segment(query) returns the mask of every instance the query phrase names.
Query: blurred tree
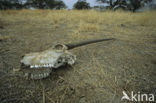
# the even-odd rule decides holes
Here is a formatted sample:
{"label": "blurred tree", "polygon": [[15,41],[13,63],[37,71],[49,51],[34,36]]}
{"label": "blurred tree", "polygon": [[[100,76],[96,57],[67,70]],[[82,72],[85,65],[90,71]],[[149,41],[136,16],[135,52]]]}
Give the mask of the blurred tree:
{"label": "blurred tree", "polygon": [[31,7],[43,9],[59,9],[66,8],[66,6],[63,1],[59,0],[26,0],[28,1],[24,4],[22,4],[22,0],[0,0],[0,9],[16,9],[29,8]]}
{"label": "blurred tree", "polygon": [[141,7],[141,0],[130,0],[130,6],[131,4],[133,8],[131,9],[134,11],[139,8]]}
{"label": "blurred tree", "polygon": [[0,1],[0,9],[6,10],[4,9],[10,9],[11,7],[11,3],[7,1]]}
{"label": "blurred tree", "polygon": [[134,11],[142,6],[144,6],[146,2],[147,3],[148,3],[152,1],[153,0],[95,0],[98,2],[104,3],[108,3],[110,7],[110,9],[113,9],[118,6],[119,7],[124,7],[130,10]]}
{"label": "blurred tree", "polygon": [[152,0],[130,0],[130,4],[132,8],[133,11],[135,11],[139,8],[145,6],[145,4],[152,2]]}
{"label": "blurred tree", "polygon": [[34,4],[33,1],[33,0],[27,0],[23,6],[24,8],[28,9],[36,6]]}
{"label": "blurred tree", "polygon": [[22,4],[21,4],[20,0],[0,0],[0,9],[21,9],[22,8]]}
{"label": "blurred tree", "polygon": [[44,9],[48,7],[47,4],[48,3],[50,2],[49,6],[51,3],[50,1],[55,1],[53,0],[32,0],[32,4],[36,7],[42,9]]}
{"label": "blurred tree", "polygon": [[47,7],[46,8],[54,9],[56,5],[55,6],[56,1],[54,0],[44,0]]}
{"label": "blurred tree", "polygon": [[91,8],[89,3],[86,2],[86,0],[78,0],[74,5],[74,7],[73,5],[74,9],[90,9]]}
{"label": "blurred tree", "polygon": [[63,1],[59,0],[29,0],[29,2],[32,1],[33,6],[34,6],[41,9],[50,9],[48,8],[53,9],[57,9],[66,8],[66,6]]}
{"label": "blurred tree", "polygon": [[59,0],[57,0],[55,3],[55,9],[63,9],[67,8],[67,7],[63,1]]}
{"label": "blurred tree", "polygon": [[97,2],[106,3],[108,3],[110,7],[110,9],[112,9],[118,4],[120,0],[97,0]]}

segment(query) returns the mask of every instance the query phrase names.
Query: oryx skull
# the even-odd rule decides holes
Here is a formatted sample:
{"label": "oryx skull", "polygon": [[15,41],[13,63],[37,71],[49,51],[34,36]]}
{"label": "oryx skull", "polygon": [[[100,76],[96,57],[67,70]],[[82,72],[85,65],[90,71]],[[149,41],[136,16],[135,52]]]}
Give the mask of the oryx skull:
{"label": "oryx skull", "polygon": [[53,68],[59,68],[59,67],[67,64],[72,65],[74,64],[76,60],[76,56],[71,53],[68,51],[66,46],[62,44],[58,44],[53,47],[47,50],[41,52],[37,52],[33,53],[25,54],[21,61],[22,65],[22,68],[20,69],[27,69],[25,75],[26,76],[31,78],[32,79],[40,79],[48,77],[50,75],[52,67]]}
{"label": "oryx skull", "polygon": [[41,52],[37,52],[33,53],[25,54],[21,61],[22,67],[21,65],[21,70],[23,70],[26,77],[33,79],[40,79],[45,78],[49,76],[52,70],[52,68],[59,68],[61,66],[68,64],[68,65],[72,65],[74,64],[76,60],[76,56],[69,52],[68,50],[73,49],[73,48],[89,44],[94,43],[100,42],[103,41],[114,40],[114,38],[108,38],[106,39],[101,39],[89,40],[76,43],[68,44],[64,45],[62,44],[58,44],[47,50]]}

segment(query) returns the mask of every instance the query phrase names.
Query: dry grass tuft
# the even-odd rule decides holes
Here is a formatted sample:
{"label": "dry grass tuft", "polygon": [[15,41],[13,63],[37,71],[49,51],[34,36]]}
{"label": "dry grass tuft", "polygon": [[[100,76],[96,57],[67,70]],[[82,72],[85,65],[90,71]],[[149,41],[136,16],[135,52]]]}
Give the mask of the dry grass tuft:
{"label": "dry grass tuft", "polygon": [[4,41],[10,38],[10,36],[4,36],[0,35],[0,41]]}
{"label": "dry grass tuft", "polygon": [[150,11],[152,12],[147,12],[141,13],[138,15],[136,15],[136,21],[135,20],[134,18],[135,23],[136,22],[140,25],[147,26],[156,26],[156,18],[155,20],[156,16],[156,11]]}
{"label": "dry grass tuft", "polygon": [[3,23],[1,19],[0,20],[0,29],[3,29],[5,24],[4,25],[4,21]]}
{"label": "dry grass tuft", "polygon": [[95,23],[96,24],[90,23],[80,22],[78,26],[78,30],[81,32],[98,32],[100,30],[100,26],[99,25]]}

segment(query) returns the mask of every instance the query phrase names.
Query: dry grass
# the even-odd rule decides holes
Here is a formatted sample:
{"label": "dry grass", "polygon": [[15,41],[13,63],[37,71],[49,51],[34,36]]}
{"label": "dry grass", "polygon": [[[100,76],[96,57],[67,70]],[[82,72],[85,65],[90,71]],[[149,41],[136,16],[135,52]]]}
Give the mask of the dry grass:
{"label": "dry grass", "polygon": [[[0,20],[7,23],[9,25],[1,25],[5,28],[0,30],[0,36],[0,40],[6,39],[5,43],[0,44],[1,48],[0,54],[2,54],[3,60],[1,60],[8,64],[3,66],[0,62],[0,67],[5,67],[2,69],[7,70],[7,68],[20,68],[20,56],[29,52],[45,50],[50,47],[53,43],[60,42],[66,43],[95,38],[100,38],[113,37],[117,39],[116,41],[103,42],[86,46],[81,48],[73,49],[72,52],[77,55],[77,63],[71,68],[62,69],[54,71],[50,77],[42,81],[29,81],[28,85],[25,80],[11,79],[6,79],[2,81],[2,86],[6,86],[7,81],[21,87],[30,86],[37,89],[26,89],[26,92],[22,92],[24,95],[20,102],[28,101],[34,99],[34,101],[38,102],[43,100],[43,102],[48,101],[52,103],[76,103],[81,100],[89,103],[109,103],[107,102],[115,103],[119,103],[122,95],[122,91],[125,90],[128,92],[132,91],[146,90],[151,92],[150,90],[155,87],[153,72],[155,72],[155,69],[153,65],[150,61],[155,59],[154,49],[155,47],[156,17],[156,11],[137,13],[118,11],[114,12],[110,11],[103,12],[82,10],[82,11],[73,10],[69,11],[63,10],[23,10],[19,11],[13,10],[7,10],[5,11],[0,11]],[[18,87],[13,89],[18,91]],[[10,41],[6,40],[11,37]]]}
{"label": "dry grass", "polygon": [[19,18],[21,19],[19,20],[27,19],[28,16],[30,20],[31,19],[34,20],[34,19],[38,20],[39,19],[43,20],[47,20],[52,23],[54,24],[67,23],[72,23],[74,20],[77,24],[80,22],[94,24],[127,24],[127,23],[139,25],[156,25],[156,20],[154,19],[156,15],[156,13],[155,11],[139,13],[135,13],[120,11],[113,12],[111,11],[104,12],[90,11],[82,10],[84,11],[78,11],[74,10],[70,11],[62,10],[54,10],[56,11],[48,10],[31,10],[33,11],[27,10],[23,10],[19,11],[13,10],[8,10],[6,11],[0,11],[0,14],[1,18],[6,17],[6,20],[11,20],[9,21],[15,20]]}
{"label": "dry grass", "polygon": [[4,27],[4,22],[2,22],[1,18],[0,21],[0,29],[3,29]]}
{"label": "dry grass", "polygon": [[4,36],[0,35],[0,41],[4,41],[11,38],[9,37],[11,36]]}
{"label": "dry grass", "polygon": [[91,23],[80,22],[78,26],[78,31],[81,32],[98,32],[100,28],[99,24],[95,24]]}
{"label": "dry grass", "polygon": [[[32,26],[38,26],[38,24],[42,24],[47,26],[48,27],[52,26],[55,30],[64,24],[68,26],[67,27],[72,29],[72,33],[69,34],[82,34],[85,32],[100,32],[104,30],[105,29],[110,29],[114,31],[116,33],[124,33],[128,31],[121,28],[121,26],[125,26],[129,25],[134,26],[132,25],[145,26],[156,26],[156,21],[155,16],[156,18],[156,13],[155,11],[142,13],[135,13],[120,11],[113,12],[111,11],[104,12],[90,11],[82,10],[84,11],[79,11],[73,10],[69,11],[63,10],[54,10],[56,11],[48,10],[36,10],[32,11],[28,10],[23,10],[19,11],[13,10],[9,10],[5,11],[0,11],[0,19],[1,17],[0,26],[4,25],[1,22],[2,21],[12,22],[12,23],[17,21],[18,19],[18,22],[26,22]],[[108,27],[111,26],[111,28]],[[48,24],[50,25],[45,25]]]}
{"label": "dry grass", "polygon": [[156,18],[156,13],[155,11],[139,13],[135,13],[120,11],[113,12],[111,11],[101,12],[93,11],[89,11],[85,10],[81,11],[73,10],[69,11],[63,10],[53,10],[55,11],[49,10],[32,10],[34,11],[26,10],[17,11],[15,10],[8,10],[6,11],[0,11],[0,17],[4,22],[8,22],[13,23],[17,21],[20,22],[25,22],[25,28],[29,28],[31,26],[39,27],[39,24],[44,25],[49,28],[54,28],[55,30],[64,25],[65,27],[65,29],[71,29],[72,32],[69,33],[69,36],[73,36],[75,38],[79,37],[81,40],[81,36],[83,40],[84,32],[86,35],[86,32],[91,33],[99,33],[106,30],[107,31],[112,31],[117,34],[121,34],[121,33],[126,36],[127,32],[132,32],[132,34],[135,34],[134,30],[133,33],[130,29],[124,28],[123,30],[123,27],[134,26],[156,26],[156,21],[155,16]]}

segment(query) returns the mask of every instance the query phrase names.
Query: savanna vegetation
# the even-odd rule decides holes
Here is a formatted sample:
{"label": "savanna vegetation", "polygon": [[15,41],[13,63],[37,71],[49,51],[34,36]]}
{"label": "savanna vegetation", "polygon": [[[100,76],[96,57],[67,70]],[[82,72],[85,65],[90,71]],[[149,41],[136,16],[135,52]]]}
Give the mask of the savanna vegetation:
{"label": "savanna vegetation", "polygon": [[[119,11],[110,11],[102,12],[91,10],[81,10],[83,11],[75,10],[22,10],[18,11],[16,10],[2,10],[0,13],[0,81],[0,102],[3,103],[72,103],[121,103],[122,91],[126,91],[129,95],[133,91],[137,93],[139,91],[143,93],[152,93],[156,94],[156,73],[155,69],[156,65],[156,18],[156,12],[154,11],[138,13]],[[45,50],[49,48],[54,44],[59,42],[63,43],[67,43],[91,39],[106,38],[110,37],[114,38],[117,40],[103,42],[89,45],[73,49],[71,52],[77,55],[77,63],[71,67],[68,66],[53,70],[51,76],[42,80],[27,80],[24,78],[19,76],[17,70],[20,69],[20,60],[22,55],[26,53]]]}

